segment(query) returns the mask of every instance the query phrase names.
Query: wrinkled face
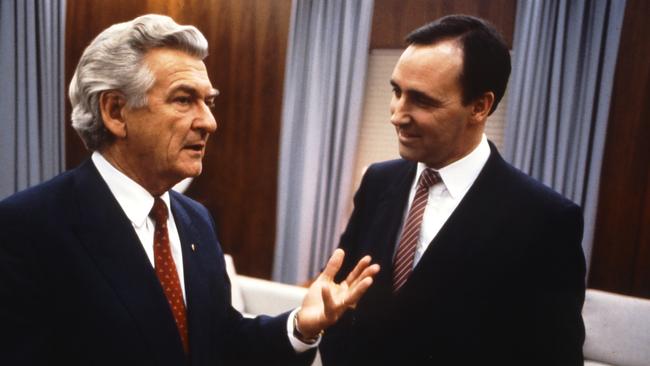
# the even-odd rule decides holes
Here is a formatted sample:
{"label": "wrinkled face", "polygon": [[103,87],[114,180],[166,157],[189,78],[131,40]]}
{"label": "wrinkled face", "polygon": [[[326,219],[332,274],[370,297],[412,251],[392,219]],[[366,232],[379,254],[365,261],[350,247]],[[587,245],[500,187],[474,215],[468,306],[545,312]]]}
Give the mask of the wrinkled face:
{"label": "wrinkled face", "polygon": [[390,106],[391,123],[395,126],[399,142],[399,153],[405,159],[424,163],[433,168],[441,168],[461,158],[470,152],[474,145],[476,132],[468,129],[471,117],[471,104],[462,105],[462,89],[459,77],[462,70],[463,58],[462,50],[454,40],[446,40],[430,45],[411,45],[403,53],[394,69],[391,80],[393,94]]}
{"label": "wrinkled face", "polygon": [[201,60],[180,51],[160,48],[148,51],[143,60],[155,78],[155,83],[147,93],[148,103],[145,107],[132,109],[126,108],[124,114],[127,129],[126,152],[143,181],[156,181],[174,184],[187,177],[200,175],[202,168],[202,162],[209,134],[216,131],[217,125],[210,109],[218,92],[212,87],[204,64]]}

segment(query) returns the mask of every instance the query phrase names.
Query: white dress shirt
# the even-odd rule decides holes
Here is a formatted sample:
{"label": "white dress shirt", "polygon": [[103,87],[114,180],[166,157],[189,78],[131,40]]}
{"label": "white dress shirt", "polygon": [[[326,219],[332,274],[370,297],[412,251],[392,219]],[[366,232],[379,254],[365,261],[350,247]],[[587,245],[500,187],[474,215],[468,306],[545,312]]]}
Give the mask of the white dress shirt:
{"label": "white dress shirt", "polygon": [[[429,189],[428,199],[424,214],[414,260],[415,267],[431,242],[435,237],[461,201],[478,176],[490,156],[490,147],[484,134],[479,144],[474,150],[464,157],[438,170],[437,170],[442,180]],[[415,194],[419,178],[426,165],[422,163],[418,163],[416,175],[410,190],[408,203],[403,216],[403,224],[408,213]],[[401,234],[401,229],[398,236],[398,241]]]}
{"label": "white dress shirt", "polygon": [[[155,223],[149,216],[154,203],[154,197],[144,188],[110,164],[100,153],[95,151],[91,158],[101,176],[108,186],[111,192],[130,221],[152,266],[155,267],[155,260],[153,250],[154,241]],[[184,300],[186,302],[182,253],[180,239],[171,210],[169,193],[165,192],[161,197],[167,206],[168,214],[167,227],[172,255],[177,269]],[[297,339],[293,334],[293,319],[299,308],[290,314],[287,324],[287,329],[289,340],[296,352],[303,352],[311,348],[317,347],[320,342],[320,336],[316,344],[306,344]]]}
{"label": "white dress shirt", "polygon": [[[154,242],[155,222],[148,216],[154,204],[154,197],[141,186],[112,165],[99,153],[95,151],[91,158],[101,176],[108,186],[111,192],[130,221],[152,266],[155,267],[154,250],[153,246]],[[161,197],[167,206],[168,214],[167,226],[171,250],[177,271],[184,299],[186,302],[182,252],[180,239],[171,210],[169,193],[165,192]]]}

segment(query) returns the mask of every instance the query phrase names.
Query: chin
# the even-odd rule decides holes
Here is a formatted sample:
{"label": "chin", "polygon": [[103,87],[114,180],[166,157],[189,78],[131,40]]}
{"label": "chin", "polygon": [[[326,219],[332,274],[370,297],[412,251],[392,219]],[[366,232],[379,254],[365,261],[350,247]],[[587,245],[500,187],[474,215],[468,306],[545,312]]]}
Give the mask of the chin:
{"label": "chin", "polygon": [[185,166],[178,170],[180,174],[179,174],[182,178],[183,179],[191,177],[196,177],[200,175],[202,171],[202,164],[200,163],[198,164],[192,164],[188,166]]}
{"label": "chin", "polygon": [[200,175],[202,171],[202,169],[200,168],[195,170],[194,170],[186,174],[186,178],[189,177],[196,177]]}
{"label": "chin", "polygon": [[399,154],[403,159],[411,161],[420,161],[420,158],[418,154],[414,151],[401,145],[399,147]]}

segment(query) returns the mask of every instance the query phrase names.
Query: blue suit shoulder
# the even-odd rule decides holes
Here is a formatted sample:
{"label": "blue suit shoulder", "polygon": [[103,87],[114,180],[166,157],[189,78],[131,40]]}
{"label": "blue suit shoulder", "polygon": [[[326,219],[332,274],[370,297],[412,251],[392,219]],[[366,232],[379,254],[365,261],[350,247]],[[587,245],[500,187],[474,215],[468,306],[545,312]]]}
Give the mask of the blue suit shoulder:
{"label": "blue suit shoulder", "polygon": [[16,193],[0,201],[0,215],[7,213],[14,215],[28,215],[32,217],[40,212],[48,211],[48,208],[58,206],[62,200],[69,196],[71,188],[73,184],[73,174],[71,170],[60,174],[51,179],[39,184]]}
{"label": "blue suit shoulder", "polygon": [[369,166],[365,174],[375,177],[382,178],[389,178],[400,172],[405,172],[417,165],[416,163],[402,159],[395,159],[391,160],[374,163]]}
{"label": "blue suit shoulder", "polygon": [[209,211],[204,205],[189,197],[176,191],[170,190],[169,192],[172,205],[176,204],[186,214],[187,214],[192,222],[199,222],[199,227],[203,227],[206,226],[212,228],[212,231],[216,233],[216,225],[212,216]]}
{"label": "blue suit shoulder", "polygon": [[524,202],[537,207],[545,209],[555,208],[568,209],[580,209],[578,205],[555,190],[518,169],[508,163],[504,162],[507,173],[504,177],[504,183],[512,195],[522,197]]}
{"label": "blue suit shoulder", "polygon": [[173,190],[170,190],[169,193],[172,199],[179,204],[185,209],[194,214],[199,215],[208,215],[209,217],[209,212],[206,207],[197,201],[181,193],[177,192]]}
{"label": "blue suit shoulder", "polygon": [[[491,146],[491,155],[474,184],[479,194],[496,194],[507,200],[515,200],[521,205],[531,209],[541,209],[545,211],[563,209],[579,210],[578,205],[551,188],[511,165],[502,158],[495,147]],[[396,159],[373,164],[367,169],[362,182],[362,187],[372,190],[397,184],[405,177],[412,178],[418,164],[402,159]]]}
{"label": "blue suit shoulder", "polygon": [[373,182],[381,182],[381,186],[388,186],[392,183],[398,182],[410,173],[414,173],[417,167],[417,163],[401,159],[396,159],[392,160],[384,161],[371,164],[367,169],[362,180],[362,186],[366,185]]}

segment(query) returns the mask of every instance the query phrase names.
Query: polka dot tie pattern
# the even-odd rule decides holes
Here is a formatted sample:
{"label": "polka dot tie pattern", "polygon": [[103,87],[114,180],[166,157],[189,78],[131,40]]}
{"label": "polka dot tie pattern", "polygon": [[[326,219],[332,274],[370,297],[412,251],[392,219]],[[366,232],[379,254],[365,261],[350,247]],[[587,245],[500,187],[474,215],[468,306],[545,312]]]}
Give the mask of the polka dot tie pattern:
{"label": "polka dot tie pattern", "polygon": [[188,331],[185,302],[184,304],[182,291],[178,274],[171,252],[167,227],[168,211],[166,204],[160,197],[155,197],[154,204],[150,214],[155,222],[154,245],[155,268],[157,276],[160,282],[167,299],[179,332],[183,347],[186,354],[189,352]]}
{"label": "polka dot tie pattern", "polygon": [[428,201],[429,188],[441,180],[439,174],[430,168],[426,168],[421,174],[413,201],[409,210],[406,221],[401,234],[398,248],[393,265],[393,293],[397,292],[405,283],[413,271],[415,253],[420,235],[423,215]]}

